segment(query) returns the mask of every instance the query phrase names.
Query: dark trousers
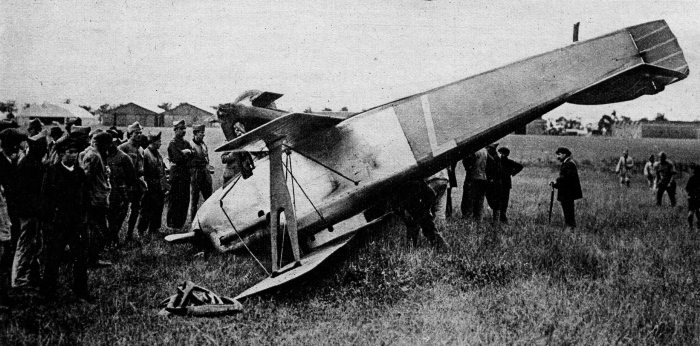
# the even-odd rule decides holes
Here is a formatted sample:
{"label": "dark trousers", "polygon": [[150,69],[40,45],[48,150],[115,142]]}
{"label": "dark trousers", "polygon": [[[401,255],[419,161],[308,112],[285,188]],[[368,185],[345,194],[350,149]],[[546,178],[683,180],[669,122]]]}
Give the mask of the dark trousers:
{"label": "dark trousers", "polygon": [[164,192],[161,190],[149,189],[145,194],[142,202],[141,216],[138,223],[138,230],[143,236],[147,233],[156,234],[160,231],[162,215],[164,207]]}
{"label": "dark trousers", "polygon": [[128,211],[129,202],[124,198],[117,198],[113,199],[110,199],[110,204],[109,211],[107,215],[108,229],[107,241],[115,244],[119,244],[119,234],[121,230],[123,223],[126,218]]}
{"label": "dark trousers", "polygon": [[667,192],[671,205],[674,206],[676,205],[676,182],[671,183],[667,185],[658,184],[657,188],[656,199],[656,205],[662,205],[662,200],[664,192]]}
{"label": "dark trousers", "polygon": [[471,180],[467,179],[464,183],[462,200],[461,205],[461,210],[463,218],[471,218],[477,221],[479,221],[483,212],[483,207],[486,187],[488,183],[484,180]]}
{"label": "dark trousers", "polygon": [[171,177],[171,187],[169,195],[169,199],[167,215],[167,226],[173,228],[182,228],[186,221],[190,195],[190,178],[189,174],[183,174],[179,173]]}
{"label": "dark trousers", "polygon": [[88,293],[87,261],[88,257],[87,240],[87,232],[83,225],[79,222],[61,222],[57,223],[52,223],[45,228],[44,233],[45,244],[44,255],[44,264],[42,279],[42,290],[45,294],[54,295],[57,289],[59,267],[65,253],[66,244],[70,247],[70,255],[69,262],[73,268],[73,277],[72,288],[75,293],[80,295]]}
{"label": "dark trousers", "polygon": [[128,222],[128,227],[127,231],[126,238],[129,239],[133,238],[133,232],[140,214],[141,209],[142,209],[141,205],[144,194],[142,191],[135,192],[130,201],[129,217]]}
{"label": "dark trousers", "polygon": [[561,204],[565,222],[566,226],[574,228],[576,227],[575,212],[575,205],[574,200],[561,200],[560,202]]}
{"label": "dark trousers", "polygon": [[96,263],[105,246],[108,236],[107,218],[108,208],[103,206],[90,206],[88,209],[87,219],[88,229],[87,236],[88,258],[89,263]]}
{"label": "dark trousers", "polygon": [[201,194],[204,200],[208,199],[212,193],[212,180],[211,175],[206,168],[194,168],[191,170],[190,207],[190,218],[193,220],[198,209],[199,203],[199,195]]}
{"label": "dark trousers", "polygon": [[504,188],[502,190],[501,188],[500,203],[500,221],[508,221],[507,215],[506,214],[509,204],[510,189]]}
{"label": "dark trousers", "polygon": [[40,229],[40,222],[38,218],[20,218],[21,226],[21,232],[17,242],[14,259],[12,267],[12,287],[34,287],[38,285],[39,281],[39,256],[41,248]]}

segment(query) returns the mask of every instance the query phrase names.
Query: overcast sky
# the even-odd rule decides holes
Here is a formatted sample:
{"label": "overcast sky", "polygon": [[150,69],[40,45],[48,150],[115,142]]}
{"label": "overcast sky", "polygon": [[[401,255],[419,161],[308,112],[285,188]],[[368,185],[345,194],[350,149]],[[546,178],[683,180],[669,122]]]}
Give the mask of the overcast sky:
{"label": "overcast sky", "polygon": [[70,98],[74,104],[93,106],[133,102],[152,108],[163,102],[187,102],[205,107],[229,102],[246,89],[260,89],[286,94],[277,103],[280,108],[295,110],[349,107],[354,112],[416,93],[571,43],[573,23],[581,21],[580,40],[591,38],[632,25],[665,18],[678,39],[691,71],[689,78],[666,88],[662,93],[619,104],[599,106],[561,106],[546,117],[571,116],[592,122],[614,109],[621,115],[653,118],[658,111],[675,120],[700,120],[697,71],[700,67],[700,1],[631,0],[627,1],[444,1],[393,0],[275,1],[130,1],[0,1],[0,100],[15,99],[19,104],[48,101],[57,102]]}

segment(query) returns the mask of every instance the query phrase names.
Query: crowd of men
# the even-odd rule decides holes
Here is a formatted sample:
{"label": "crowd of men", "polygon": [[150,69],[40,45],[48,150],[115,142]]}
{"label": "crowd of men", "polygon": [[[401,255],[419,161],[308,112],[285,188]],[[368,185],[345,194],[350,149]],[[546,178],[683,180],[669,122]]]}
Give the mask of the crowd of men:
{"label": "crowd of men", "polygon": [[[169,166],[159,152],[161,145],[161,132],[145,135],[138,121],[126,127],[126,140],[123,132],[115,127],[105,131],[82,126],[79,121],[67,122],[64,132],[58,125],[47,128],[37,118],[21,130],[15,121],[1,120],[0,126],[0,310],[5,306],[10,288],[35,293],[50,299],[57,293],[58,267],[68,245],[72,272],[72,289],[78,299],[90,300],[87,278],[87,267],[102,267],[112,265],[101,258],[104,248],[121,246],[120,233],[126,221],[125,243],[159,234],[167,195],[167,233],[177,232],[184,227],[188,214],[194,219],[201,196],[205,201],[212,193],[212,178],[204,125],[194,125],[192,141],[185,140],[186,126],[184,119],[173,124],[175,135],[167,147]],[[463,218],[481,221],[485,202],[492,211],[491,220],[496,223],[509,223],[507,215],[513,178],[524,166],[509,158],[510,150],[493,143],[463,158],[465,177],[460,208]],[[451,188],[457,188],[456,163],[425,180],[409,181],[390,202],[401,214],[406,224],[410,244],[417,244],[418,230],[422,230],[429,243],[436,248],[448,248],[436,226],[452,215]],[[554,152],[561,163],[559,175],[550,185],[557,189],[566,227],[576,228],[574,201],[583,197],[577,167],[568,148],[560,147]],[[676,169],[661,151],[658,162],[651,156],[643,170],[651,188],[656,189],[656,200],[659,205],[665,192],[672,203],[675,207]],[[235,152],[222,155],[222,163],[226,164],[224,183],[239,174],[247,178],[255,167],[251,154]],[[693,174],[686,187],[689,197],[689,226],[700,216],[700,176]],[[625,149],[616,167],[621,185],[629,187],[634,161]],[[236,137],[246,133],[243,125],[237,122],[234,126]]]}
{"label": "crowd of men", "polygon": [[144,135],[142,126],[137,121],[126,128],[126,140],[123,132],[115,127],[105,130],[82,126],[79,119],[67,123],[64,130],[56,123],[47,128],[37,119],[33,119],[24,130],[13,120],[0,120],[0,310],[6,309],[9,291],[50,299],[56,295],[59,265],[67,252],[72,269],[72,289],[76,298],[90,301],[87,269],[111,266],[102,258],[105,248],[122,246],[120,233],[126,221],[124,243],[160,234],[166,195],[169,201],[167,220],[168,232],[177,232],[185,225],[189,205],[190,215],[194,218],[201,195],[205,200],[213,192],[207,145],[203,142],[205,125],[194,125],[192,143],[185,140],[186,126],[184,120],[174,123],[175,138],[168,144],[169,170],[160,152],[161,132]]}

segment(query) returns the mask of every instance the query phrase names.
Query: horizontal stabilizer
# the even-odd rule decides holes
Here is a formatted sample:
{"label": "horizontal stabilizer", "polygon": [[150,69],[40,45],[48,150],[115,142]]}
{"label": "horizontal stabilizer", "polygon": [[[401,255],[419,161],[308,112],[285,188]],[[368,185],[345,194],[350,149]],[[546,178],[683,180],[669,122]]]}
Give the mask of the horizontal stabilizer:
{"label": "horizontal stabilizer", "polygon": [[334,114],[324,115],[304,113],[292,113],[280,117],[271,121],[240,137],[236,138],[217,148],[215,152],[231,151],[236,149],[261,140],[266,143],[270,143],[283,138],[291,145],[317,131],[332,127],[351,116]]}
{"label": "horizontal stabilizer", "polygon": [[177,244],[188,243],[192,241],[196,236],[195,232],[188,232],[186,233],[180,233],[167,235],[165,238],[166,241],[170,243]]}
{"label": "horizontal stabilizer", "polygon": [[274,93],[265,91],[251,99],[251,104],[256,107],[266,108],[275,101],[283,96],[283,94]]}

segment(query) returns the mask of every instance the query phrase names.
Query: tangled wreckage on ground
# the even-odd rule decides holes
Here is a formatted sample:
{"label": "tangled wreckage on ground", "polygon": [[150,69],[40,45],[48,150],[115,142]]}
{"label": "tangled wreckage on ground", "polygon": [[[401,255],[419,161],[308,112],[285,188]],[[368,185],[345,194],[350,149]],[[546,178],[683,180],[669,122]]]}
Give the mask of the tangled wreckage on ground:
{"label": "tangled wreckage on ground", "polygon": [[[589,105],[627,101],[661,92],[666,86],[688,77],[689,69],[677,40],[665,22],[660,20],[631,27],[529,58],[431,90],[403,98],[353,115],[326,115],[282,112],[269,107],[281,95],[268,92],[245,96],[219,118],[228,142],[217,148],[216,152],[239,151],[251,152],[258,157],[252,176],[235,178],[212,195],[198,210],[189,233],[168,236],[168,241],[179,242],[199,237],[207,239],[217,251],[227,252],[245,249],[254,240],[269,239],[271,255],[269,277],[234,298],[241,299],[273,288],[309,272],[352,239],[358,230],[379,219],[365,212],[395,194],[403,181],[428,177],[469,153],[477,150],[565,103]],[[238,121],[251,131],[237,138],[232,127]]]}

